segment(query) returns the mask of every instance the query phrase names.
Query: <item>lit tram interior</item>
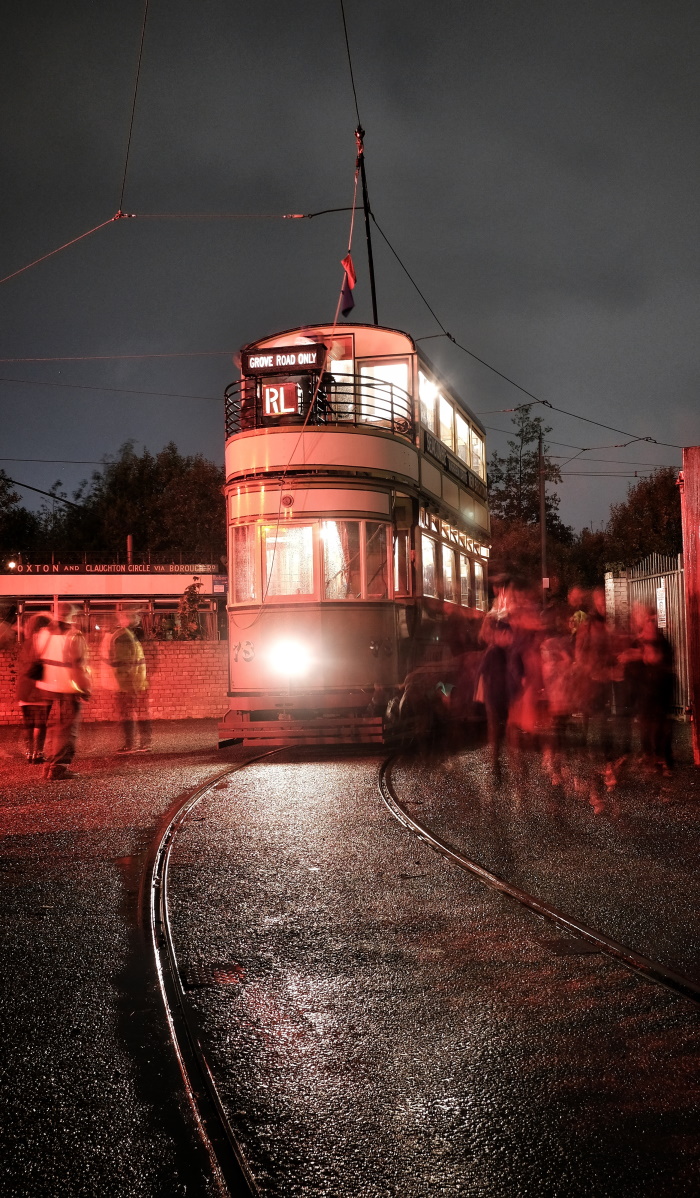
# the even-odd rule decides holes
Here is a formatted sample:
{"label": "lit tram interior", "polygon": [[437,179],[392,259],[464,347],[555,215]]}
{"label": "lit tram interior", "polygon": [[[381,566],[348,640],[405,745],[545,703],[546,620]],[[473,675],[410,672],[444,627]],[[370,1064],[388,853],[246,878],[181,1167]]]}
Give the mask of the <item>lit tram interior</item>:
{"label": "lit tram interior", "polygon": [[440,376],[406,333],[374,325],[299,327],[250,344],[240,352],[241,378],[226,389],[226,482],[230,667],[229,710],[220,725],[220,743],[247,742],[274,744],[380,741],[385,736],[385,711],[415,675],[448,677],[457,660],[474,645],[475,630],[486,607],[489,534],[484,427]]}

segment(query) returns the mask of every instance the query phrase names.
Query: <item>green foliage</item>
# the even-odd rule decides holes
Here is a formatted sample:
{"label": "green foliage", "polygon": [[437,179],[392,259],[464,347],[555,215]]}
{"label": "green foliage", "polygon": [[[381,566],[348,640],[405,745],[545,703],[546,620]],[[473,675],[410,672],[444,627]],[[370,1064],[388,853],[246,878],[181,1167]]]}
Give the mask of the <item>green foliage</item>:
{"label": "green foliage", "polygon": [[133,442],[126,442],[114,461],[108,462],[77,490],[73,498],[81,505],[79,510],[61,505],[45,506],[41,514],[43,543],[46,551],[65,561],[79,561],[84,554],[105,559],[125,559],[127,534],[132,534],[135,559],[139,561],[218,561],[225,553],[225,509],[221,490],[224,480],[224,471],[200,455],[184,456],[172,442],[155,456],[146,449],[137,455]]}
{"label": "green foliage", "polygon": [[4,470],[0,469],[0,559],[2,563],[12,555],[21,554],[28,555],[32,553],[39,531],[40,523],[37,517],[20,505],[20,496],[13,486]]}
{"label": "green foliage", "polygon": [[197,639],[201,637],[201,632],[198,615],[199,605],[199,592],[203,584],[196,577],[191,585],[187,586],[178,604],[179,624],[179,639]]}
{"label": "green foliage", "polygon": [[606,561],[628,566],[636,563],[653,553],[672,555],[682,552],[682,536],[680,496],[673,467],[663,467],[629,487],[626,501],[612,505],[606,532]]}
{"label": "green foliage", "polygon": [[[540,417],[531,417],[527,407],[516,412],[512,419],[515,430],[514,439],[508,441],[509,452],[506,456],[493,452],[489,462],[489,500],[492,514],[498,521],[515,522],[521,525],[539,525],[539,462],[538,445],[540,434],[544,438],[552,429],[545,427]],[[559,496],[551,490],[551,484],[561,483],[561,471],[548,456],[549,447],[545,443],[543,449],[545,482],[550,484],[550,489],[545,491],[545,518],[548,535],[563,543],[569,543],[573,536],[572,530],[562,523],[558,514]]]}

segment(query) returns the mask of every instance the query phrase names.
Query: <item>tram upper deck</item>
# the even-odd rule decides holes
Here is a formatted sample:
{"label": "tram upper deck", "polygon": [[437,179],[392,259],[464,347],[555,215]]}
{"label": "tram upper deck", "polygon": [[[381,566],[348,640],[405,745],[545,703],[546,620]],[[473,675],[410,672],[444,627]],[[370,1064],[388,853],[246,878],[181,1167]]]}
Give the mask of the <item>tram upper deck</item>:
{"label": "tram upper deck", "polygon": [[[476,416],[440,377],[407,333],[373,326],[345,325],[340,331],[328,325],[292,330],[247,345],[241,353],[241,379],[226,389],[226,484],[238,483],[244,492],[262,476],[284,473],[285,481],[324,473],[391,477],[425,493],[428,503],[435,500],[446,518],[453,517],[484,546],[488,543],[489,525],[486,497],[485,430]],[[242,502],[238,516],[244,519],[247,505]],[[273,510],[274,500],[264,507]]]}

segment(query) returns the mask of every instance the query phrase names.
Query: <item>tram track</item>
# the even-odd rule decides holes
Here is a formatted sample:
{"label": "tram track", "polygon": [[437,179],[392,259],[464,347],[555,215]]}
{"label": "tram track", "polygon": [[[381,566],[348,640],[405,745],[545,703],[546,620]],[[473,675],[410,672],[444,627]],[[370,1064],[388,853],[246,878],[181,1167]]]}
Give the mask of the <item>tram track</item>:
{"label": "tram track", "polygon": [[226,778],[280,751],[272,749],[223,770],[187,796],[168,814],[165,826],[159,829],[152,847],[144,876],[143,902],[147,909],[147,920],[157,976],[170,1037],[199,1144],[206,1155],[210,1175],[222,1198],[253,1198],[260,1192],[226,1114],[198,1027],[198,1022],[191,1009],[184,980],[179,968],[168,910],[168,891],[170,858],[178,833],[199,803]]}
{"label": "tram track", "polygon": [[556,925],[558,929],[594,946],[595,950],[612,958],[637,975],[668,990],[677,995],[700,1005],[700,984],[658,961],[646,957],[602,932],[568,915],[542,900],[498,876],[437,835],[425,824],[413,816],[397,795],[392,778],[392,768],[399,756],[393,753],[380,766],[378,782],[379,792],[388,810],[399,823],[460,869],[476,877],[484,885],[511,898],[516,902]]}

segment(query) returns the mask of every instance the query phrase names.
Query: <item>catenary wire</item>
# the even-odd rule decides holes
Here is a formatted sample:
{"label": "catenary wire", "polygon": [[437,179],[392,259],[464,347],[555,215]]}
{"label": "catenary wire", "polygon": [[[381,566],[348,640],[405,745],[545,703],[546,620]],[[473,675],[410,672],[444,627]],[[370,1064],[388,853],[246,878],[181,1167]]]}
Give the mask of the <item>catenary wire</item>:
{"label": "catenary wire", "polygon": [[223,402],[223,397],[217,397],[134,389],[120,388],[105,386],[50,381],[4,378],[0,377],[0,385],[30,385],[42,387],[56,387],[74,390],[103,391],[125,394],[192,399],[219,402]]}
{"label": "catenary wire", "polygon": [[[370,213],[372,219],[382,238],[432,315],[445,337],[457,347],[499,377],[527,396],[533,402],[510,409],[503,409],[499,411],[516,411],[534,404],[539,404],[559,413],[638,440],[682,450],[683,446],[672,443],[662,442],[650,436],[639,436],[630,432],[558,407],[547,400],[541,399],[462,344],[446,329],[414,279],[379,225],[374,214]],[[424,340],[430,338],[424,337],[417,340]]]}
{"label": "catenary wire", "polygon": [[82,510],[80,505],[61,496],[41,489],[36,487],[5,476],[7,481],[14,485],[22,488],[31,490],[68,505],[80,510]]}
{"label": "catenary wire", "polygon": [[95,361],[111,360],[134,359],[197,357],[208,356],[233,356],[234,350],[224,351],[201,351],[166,353],[148,353],[105,355],[81,355],[59,356],[29,357],[10,357],[0,358],[0,364],[31,362]]}
{"label": "catenary wire", "polygon": [[105,461],[87,460],[59,459],[38,459],[34,458],[28,459],[24,458],[4,457],[0,457],[0,461],[7,462],[50,464],[84,464],[105,466]]}
{"label": "catenary wire", "polygon": [[358,127],[361,126],[361,122],[359,110],[358,99],[355,85],[351,54],[345,12],[343,0],[340,0],[340,5],[344,34],[349,70],[354,100],[357,122]]}
{"label": "catenary wire", "polygon": [[102,222],[94,227],[30,262],[0,279],[0,284],[8,281],[14,278],[38,264],[57,254],[112,223],[118,218],[113,216],[107,220]]}
{"label": "catenary wire", "polygon": [[118,211],[122,211],[127,178],[136,108],[141,69],[149,4],[149,0],[145,0],[139,48],[132,100],[129,128],[120,196],[119,200]]}

